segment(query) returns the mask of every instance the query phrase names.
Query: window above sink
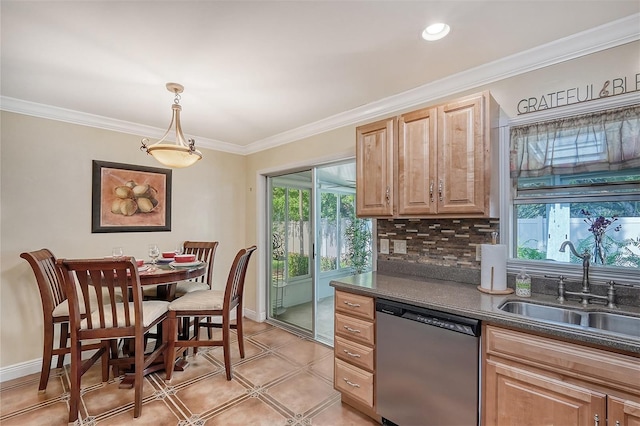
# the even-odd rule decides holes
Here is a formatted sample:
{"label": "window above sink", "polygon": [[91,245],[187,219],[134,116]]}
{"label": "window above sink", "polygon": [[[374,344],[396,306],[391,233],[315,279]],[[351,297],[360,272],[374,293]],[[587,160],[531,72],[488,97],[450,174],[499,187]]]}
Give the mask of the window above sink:
{"label": "window above sink", "polygon": [[591,279],[605,281],[614,279],[627,284],[640,285],[640,124],[640,105],[609,106],[604,110],[568,117],[559,115],[551,120],[527,123],[510,128],[510,165],[512,189],[506,203],[510,208],[502,213],[512,216],[510,220],[505,220],[502,229],[503,235],[508,236],[510,249],[509,272],[516,273],[523,266],[535,274],[565,275],[571,278],[579,276],[583,260],[568,251],[559,252],[563,241],[571,241],[579,253],[590,253]]}

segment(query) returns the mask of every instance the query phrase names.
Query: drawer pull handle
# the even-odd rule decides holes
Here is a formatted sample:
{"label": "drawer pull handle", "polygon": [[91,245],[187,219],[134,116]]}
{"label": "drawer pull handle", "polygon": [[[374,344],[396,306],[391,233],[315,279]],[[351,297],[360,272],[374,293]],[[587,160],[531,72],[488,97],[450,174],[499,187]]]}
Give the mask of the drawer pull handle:
{"label": "drawer pull handle", "polygon": [[356,383],[354,383],[350,381],[346,378],[343,378],[343,379],[348,385],[353,387],[360,388],[360,385]]}
{"label": "drawer pull handle", "polygon": [[352,333],[359,333],[362,331],[355,329],[354,329],[350,327],[345,325],[344,328],[348,331]]}
{"label": "drawer pull handle", "polygon": [[344,303],[350,307],[360,307],[361,305],[357,303],[352,303],[348,301],[344,301]]}
{"label": "drawer pull handle", "polygon": [[348,356],[356,358],[360,358],[361,356],[358,354],[354,354],[349,352],[348,350],[344,349],[344,351]]}
{"label": "drawer pull handle", "polygon": [[594,424],[595,426],[599,426],[599,418],[598,414],[595,414],[594,419]]}

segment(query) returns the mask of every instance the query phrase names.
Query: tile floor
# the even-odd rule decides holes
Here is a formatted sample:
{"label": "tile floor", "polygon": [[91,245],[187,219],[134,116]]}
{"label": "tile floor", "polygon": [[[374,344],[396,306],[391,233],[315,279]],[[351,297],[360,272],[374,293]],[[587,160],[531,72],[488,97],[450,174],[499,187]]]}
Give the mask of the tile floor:
{"label": "tile floor", "polygon": [[[98,364],[83,376],[81,419],[82,425],[176,425],[180,426],[201,425],[280,425],[284,426],[303,425],[321,426],[358,425],[377,425],[374,421],[341,403],[339,393],[333,389],[333,349],[267,324],[245,320],[245,359],[240,359],[235,339],[232,348],[233,380],[225,380],[222,348],[200,351],[197,356],[188,356],[189,366],[184,372],[175,372],[170,384],[165,384],[163,372],[151,374],[145,378],[142,416],[133,420],[133,390],[118,389],[121,376],[102,384]],[[37,394],[39,373],[0,384],[0,422],[1,426],[20,425],[66,425],[68,418],[68,366],[53,371],[45,394]]]}

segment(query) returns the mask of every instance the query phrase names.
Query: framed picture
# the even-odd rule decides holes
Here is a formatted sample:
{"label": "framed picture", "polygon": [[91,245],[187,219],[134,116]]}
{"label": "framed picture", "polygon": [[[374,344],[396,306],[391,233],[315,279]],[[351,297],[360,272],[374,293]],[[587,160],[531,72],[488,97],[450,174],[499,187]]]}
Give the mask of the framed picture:
{"label": "framed picture", "polygon": [[172,170],[164,169],[108,162],[93,160],[92,187],[92,233],[171,231],[171,188]]}

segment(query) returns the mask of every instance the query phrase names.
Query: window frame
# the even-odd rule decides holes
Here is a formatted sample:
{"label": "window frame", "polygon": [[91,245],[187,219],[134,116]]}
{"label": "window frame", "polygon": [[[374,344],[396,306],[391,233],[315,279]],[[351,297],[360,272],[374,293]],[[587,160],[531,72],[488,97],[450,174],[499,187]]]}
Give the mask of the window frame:
{"label": "window frame", "polygon": [[[638,98],[636,92],[623,95],[596,100],[552,110],[545,110],[520,116],[501,124],[498,147],[500,151],[499,162],[500,214],[500,227],[501,241],[506,242],[509,253],[507,261],[507,273],[515,275],[525,268],[528,274],[538,277],[557,278],[560,274],[573,281],[582,279],[582,265],[535,260],[524,260],[515,258],[517,248],[515,239],[517,223],[515,216],[513,180],[510,176],[509,167],[510,128],[514,126],[528,124],[588,113],[638,104]],[[640,271],[635,271],[631,268],[626,268],[598,265],[590,268],[589,276],[592,283],[605,283],[611,280],[621,283],[640,286]],[[542,196],[538,202],[546,202]],[[580,200],[587,200],[585,196]]]}

